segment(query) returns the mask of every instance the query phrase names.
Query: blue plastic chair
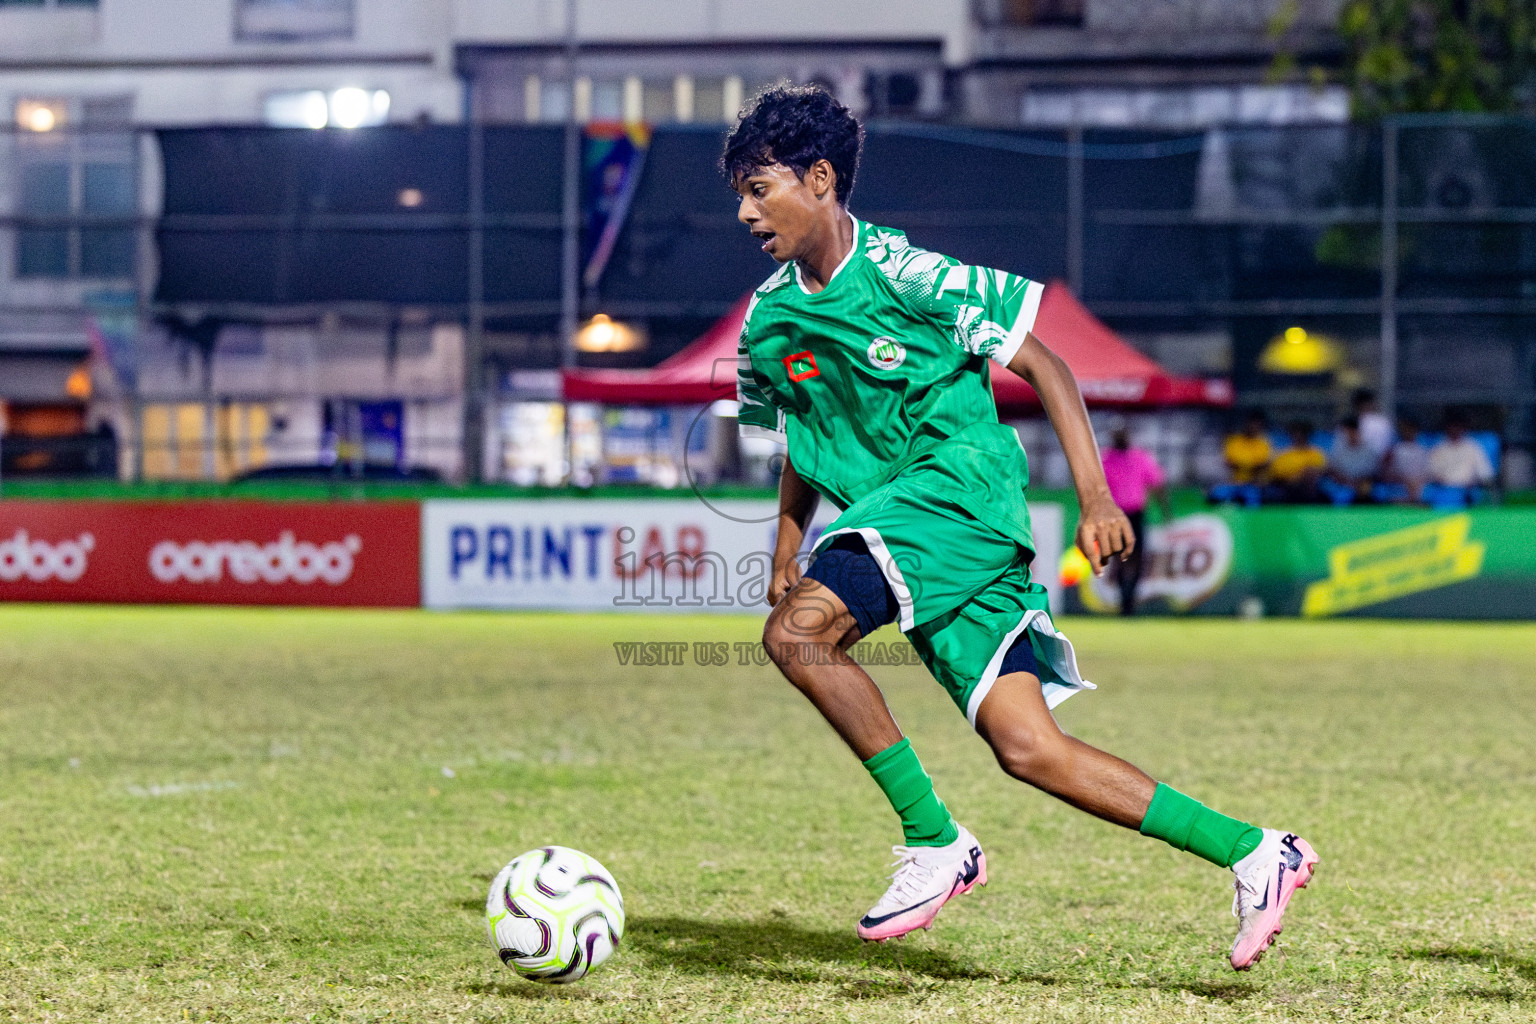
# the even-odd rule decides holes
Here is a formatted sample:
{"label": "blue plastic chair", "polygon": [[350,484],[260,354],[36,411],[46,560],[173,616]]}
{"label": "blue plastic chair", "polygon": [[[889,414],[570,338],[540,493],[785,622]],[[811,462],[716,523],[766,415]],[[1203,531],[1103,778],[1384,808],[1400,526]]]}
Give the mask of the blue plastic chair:
{"label": "blue plastic chair", "polygon": [[1259,486],[1254,484],[1224,484],[1213,487],[1209,493],[1209,499],[1212,503],[1223,504],[1240,504],[1250,507],[1258,507],[1261,502],[1261,490]]}
{"label": "blue plastic chair", "polygon": [[1355,493],[1353,488],[1329,479],[1321,479],[1318,484],[1319,489],[1329,500],[1333,506],[1342,506],[1352,504],[1355,499]]}
{"label": "blue plastic chair", "polygon": [[1480,503],[1485,499],[1486,491],[1481,487],[1456,487],[1433,483],[1427,483],[1420,498],[1424,503],[1435,509],[1449,509],[1464,508]]}

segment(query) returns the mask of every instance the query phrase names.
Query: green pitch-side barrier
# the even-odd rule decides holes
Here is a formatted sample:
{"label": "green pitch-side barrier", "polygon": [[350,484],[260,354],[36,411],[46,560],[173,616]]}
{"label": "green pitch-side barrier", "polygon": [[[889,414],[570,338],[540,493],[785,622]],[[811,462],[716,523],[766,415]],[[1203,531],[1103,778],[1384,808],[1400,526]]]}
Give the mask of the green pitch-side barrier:
{"label": "green pitch-side barrier", "polygon": [[[1138,593],[1145,611],[1211,615],[1262,614],[1320,618],[1346,615],[1464,619],[1536,619],[1536,507],[1479,508],[1450,512],[1424,509],[1273,507],[1256,509],[1206,509],[1151,529],[1145,573]],[[1062,566],[1069,610],[1109,613],[1118,606],[1115,582],[1086,574],[1086,563],[1069,550]]]}

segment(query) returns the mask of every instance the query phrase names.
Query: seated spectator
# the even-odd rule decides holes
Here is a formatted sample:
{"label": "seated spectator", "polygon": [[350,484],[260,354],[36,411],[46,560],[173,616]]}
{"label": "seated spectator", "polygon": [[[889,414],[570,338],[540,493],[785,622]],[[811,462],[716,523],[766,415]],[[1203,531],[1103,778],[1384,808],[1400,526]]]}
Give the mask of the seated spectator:
{"label": "seated spectator", "polygon": [[1341,421],[1325,473],[1327,484],[1324,488],[1337,505],[1371,500],[1371,492],[1378,475],[1382,459],[1381,454],[1368,444],[1363,434],[1361,419],[1352,413]]}
{"label": "seated spectator", "polygon": [[1263,412],[1256,410],[1247,414],[1241,431],[1227,436],[1224,446],[1224,458],[1233,484],[1243,485],[1263,483],[1272,457],[1271,447],[1266,434],[1267,421]]}
{"label": "seated spectator", "polygon": [[[1394,440],[1391,421],[1380,410],[1376,393],[1369,389],[1359,389],[1354,392],[1351,399],[1351,414],[1358,422],[1359,432],[1365,446],[1372,451],[1379,460],[1385,457]],[[1335,433],[1335,451],[1344,437],[1345,429],[1341,424]]]}
{"label": "seated spectator", "polygon": [[1430,451],[1428,462],[1428,478],[1430,483],[1448,488],[1469,489],[1492,484],[1494,477],[1493,468],[1483,447],[1468,435],[1469,424],[1464,413],[1453,411],[1446,416],[1444,428],[1445,438]]}
{"label": "seated spectator", "polygon": [[1270,485],[1265,491],[1266,500],[1288,503],[1313,503],[1321,500],[1319,483],[1327,466],[1327,458],[1324,452],[1310,441],[1313,431],[1311,424],[1298,420],[1290,424],[1286,430],[1291,444],[1274,457],[1269,470]]}
{"label": "seated spectator", "polygon": [[1384,481],[1401,489],[1401,497],[1394,497],[1388,500],[1420,502],[1424,486],[1429,478],[1429,449],[1419,441],[1420,427],[1415,419],[1407,415],[1399,417],[1397,428],[1397,441],[1389,451],[1382,475]]}

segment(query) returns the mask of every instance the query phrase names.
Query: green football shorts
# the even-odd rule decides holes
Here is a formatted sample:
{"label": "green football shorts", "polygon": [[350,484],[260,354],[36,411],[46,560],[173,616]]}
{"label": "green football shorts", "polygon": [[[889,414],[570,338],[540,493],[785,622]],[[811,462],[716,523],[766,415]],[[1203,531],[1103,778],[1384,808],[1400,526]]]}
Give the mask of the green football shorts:
{"label": "green football shorts", "polygon": [[1051,620],[1046,589],[1031,579],[1027,550],[965,513],[963,509],[917,487],[902,487],[898,478],[849,506],[818,539],[815,550],[819,554],[837,537],[853,533],[861,537],[897,601],[897,623],[935,679],[941,683],[974,728],[978,708],[994,684],[1005,654],[1022,633],[1031,643],[1047,705],[1053,708],[1078,690],[1095,688],[1081,677],[1072,646]]}

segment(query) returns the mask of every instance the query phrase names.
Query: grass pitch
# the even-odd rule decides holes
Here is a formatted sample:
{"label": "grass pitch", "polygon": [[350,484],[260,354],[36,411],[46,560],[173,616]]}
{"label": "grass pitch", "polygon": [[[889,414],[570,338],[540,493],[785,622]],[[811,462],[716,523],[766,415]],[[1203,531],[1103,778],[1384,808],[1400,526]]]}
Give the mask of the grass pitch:
{"label": "grass pitch", "polygon": [[[1304,832],[1324,858],[1316,882],[1294,902],[1282,940],[1251,975],[1228,970],[1230,876],[1161,844],[1092,820],[1007,779],[921,667],[874,670],[951,808],[987,845],[992,885],[946,908],[932,933],[875,948],[854,939],[853,920],[880,894],[897,825],[872,783],[805,702],[768,667],[620,667],[614,641],[753,641],[758,619],[0,607],[0,1019],[23,1021],[804,1021],[1531,1020],[1536,1001],[1536,626],[1067,620],[1087,674],[1102,687],[1061,707],[1063,725],[1223,810]],[[551,841],[591,851],[618,876],[630,919],[619,955],[579,986],[552,989],[520,981],[484,946],[481,906],[491,875],[514,854]]]}

